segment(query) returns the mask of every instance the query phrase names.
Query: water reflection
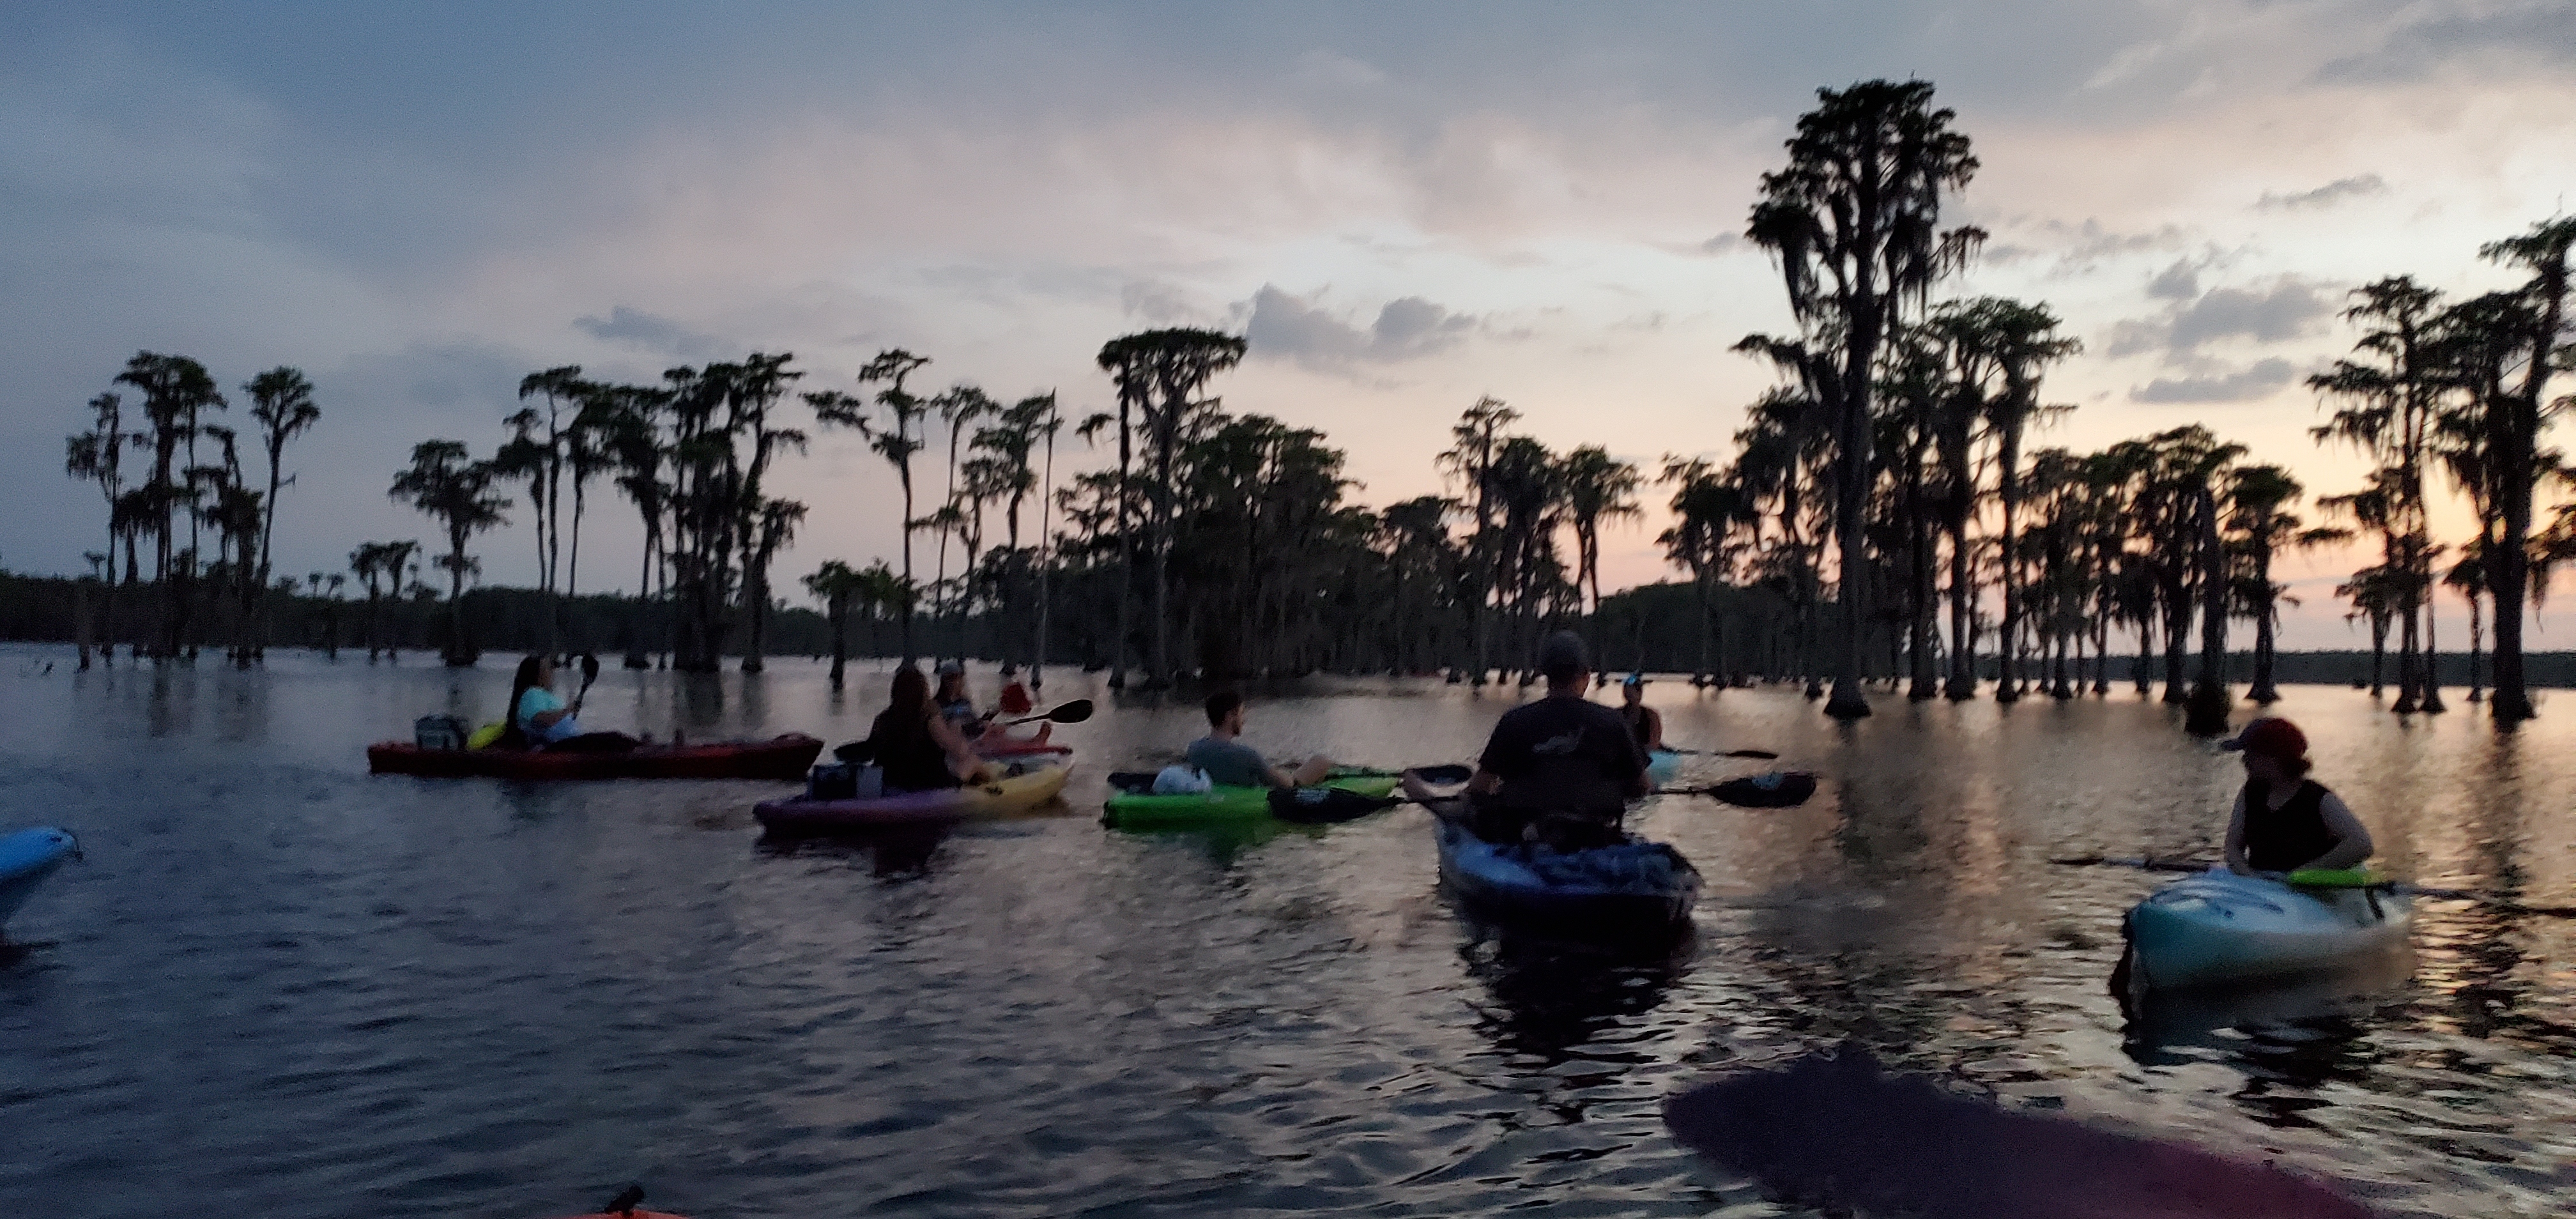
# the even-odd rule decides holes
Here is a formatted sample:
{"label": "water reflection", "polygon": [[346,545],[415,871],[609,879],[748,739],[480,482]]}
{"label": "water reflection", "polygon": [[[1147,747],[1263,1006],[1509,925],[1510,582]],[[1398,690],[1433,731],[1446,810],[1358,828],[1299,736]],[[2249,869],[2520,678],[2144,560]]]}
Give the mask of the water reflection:
{"label": "water reflection", "polygon": [[[82,830],[92,863],[56,877],[11,929],[60,946],[0,970],[0,1214],[123,1219],[179,1213],[211,1193],[242,1212],[302,1219],[346,1214],[356,1181],[387,1216],[530,1213],[534,1183],[650,1176],[656,1202],[694,1214],[1217,1212],[1488,1215],[1533,1206],[1634,1214],[1793,1214],[1672,1143],[1658,1105],[1712,1065],[1861,1039],[1906,1068],[1975,1082],[2007,1103],[2117,1116],[2134,1128],[2364,1181],[2392,1217],[2557,1213],[2576,1163],[2576,923],[2428,899],[2417,906],[2418,977],[2313,996],[2122,1012],[2102,984],[2119,950],[2119,915],[2162,878],[2046,865],[2052,855],[2207,855],[2239,778],[2232,761],[2175,731],[2170,708],[2131,699],[1904,705],[1848,727],[1826,721],[1792,689],[1649,688],[1677,744],[1772,749],[1826,781],[1806,807],[1759,811],[1679,798],[1650,803],[1637,827],[1689,854],[1706,878],[1695,937],[1670,953],[1611,958],[1462,921],[1437,898],[1435,845],[1418,809],[1341,825],[1135,835],[1098,824],[1107,771],[1154,768],[1205,729],[1192,699],[1110,696],[1098,675],[1052,672],[1049,700],[1092,696],[1102,713],[1058,734],[1082,752],[1067,802],[1021,821],[838,842],[756,843],[749,805],[782,787],[719,783],[512,784],[368,778],[359,750],[434,711],[496,719],[509,685],[506,657],[466,671],[281,655],[265,671],[0,667],[0,787],[14,808]],[[2341,690],[2293,688],[2284,707],[2316,742],[2321,774],[2372,827],[2395,874],[2563,905],[2576,896],[2576,716],[2500,733],[2471,715],[2402,721]],[[1523,693],[1420,681],[1313,679],[1262,691],[1250,736],[1273,757],[1318,752],[1380,765],[1464,760]],[[860,661],[836,697],[820,663],[781,658],[758,678],[611,669],[590,695],[607,727],[705,737],[805,730],[838,742],[864,733],[892,666]],[[1698,758],[1687,781],[1723,779],[1735,763]]]}
{"label": "water reflection", "polygon": [[1492,1002],[1478,1006],[1477,1030],[1505,1053],[1530,1056],[1550,1068],[1575,1057],[1605,1062],[1634,1061],[1597,1044],[1607,1030],[1634,1022],[1657,1009],[1674,985],[1687,975],[1697,941],[1688,929],[1665,944],[1629,948],[1561,938],[1498,925],[1460,915],[1467,934],[1457,950],[1468,976],[1484,987]]}
{"label": "water reflection", "polygon": [[952,834],[948,826],[902,826],[860,831],[847,831],[826,836],[803,835],[783,837],[763,833],[754,846],[765,857],[784,859],[813,859],[866,860],[872,877],[879,880],[904,881],[925,879],[932,873],[932,861]]}

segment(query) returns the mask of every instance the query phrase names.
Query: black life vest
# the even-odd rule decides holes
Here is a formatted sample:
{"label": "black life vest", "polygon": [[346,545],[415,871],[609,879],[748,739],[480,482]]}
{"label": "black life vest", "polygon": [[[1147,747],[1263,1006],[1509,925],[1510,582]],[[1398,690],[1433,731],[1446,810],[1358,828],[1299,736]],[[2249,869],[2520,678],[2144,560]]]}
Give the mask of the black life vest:
{"label": "black life vest", "polygon": [[876,716],[869,740],[875,762],[882,770],[884,786],[903,791],[924,791],[958,787],[960,782],[948,767],[946,751],[930,731],[925,717],[919,713],[904,715],[890,709]]}
{"label": "black life vest", "polygon": [[2241,792],[2245,808],[2244,840],[2247,865],[2258,871],[2290,871],[2323,855],[2335,845],[2335,838],[2327,828],[2322,811],[2322,801],[2329,791],[2313,780],[2302,780],[2287,802],[2275,809],[2268,804],[2268,785],[2264,780],[2249,779]]}

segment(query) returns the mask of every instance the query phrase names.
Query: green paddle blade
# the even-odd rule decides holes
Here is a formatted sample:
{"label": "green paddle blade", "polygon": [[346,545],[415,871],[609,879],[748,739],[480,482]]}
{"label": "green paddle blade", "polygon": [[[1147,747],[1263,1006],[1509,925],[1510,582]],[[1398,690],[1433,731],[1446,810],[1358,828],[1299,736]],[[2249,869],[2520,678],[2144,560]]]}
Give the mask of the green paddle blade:
{"label": "green paddle blade", "polygon": [[2285,881],[2293,886],[2319,888],[2364,888],[2392,883],[2391,877],[2365,869],[2306,869],[2288,873]]}

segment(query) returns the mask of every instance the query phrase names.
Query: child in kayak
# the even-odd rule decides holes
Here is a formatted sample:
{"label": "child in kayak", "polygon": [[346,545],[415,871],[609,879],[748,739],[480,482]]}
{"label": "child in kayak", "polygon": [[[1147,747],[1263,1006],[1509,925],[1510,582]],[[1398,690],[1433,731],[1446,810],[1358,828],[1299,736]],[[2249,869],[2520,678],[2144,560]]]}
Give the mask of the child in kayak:
{"label": "child in kayak", "polygon": [[636,738],[612,731],[588,732],[578,723],[579,702],[567,706],[550,688],[557,669],[550,656],[531,655],[522,659],[515,675],[510,703],[510,729],[524,748],[563,752],[621,752],[633,750],[643,743]]}
{"label": "child in kayak", "polygon": [[2305,736],[2290,720],[2265,716],[2249,722],[2234,739],[2222,743],[2221,749],[2242,753],[2247,780],[2234,805],[2224,844],[2228,868],[2241,875],[2276,875],[2308,869],[2336,870],[2356,867],[2368,859],[2375,849],[2370,835],[2339,797],[2306,776],[2311,769]]}
{"label": "child in kayak", "polygon": [[[1051,739],[1052,724],[1042,723],[1033,736],[1017,737],[991,723],[1000,714],[1026,714],[1031,704],[1025,690],[1015,680],[1006,688],[1000,705],[992,712],[978,713],[967,689],[964,666],[958,661],[941,661],[936,670],[940,680],[933,700],[940,714],[964,739],[992,746],[1021,746],[1044,745]],[[1017,708],[1013,707],[1012,691],[1018,691]]]}
{"label": "child in kayak", "polygon": [[1244,701],[1238,693],[1222,690],[1207,697],[1205,711],[1211,727],[1208,735],[1191,743],[1186,752],[1187,764],[1206,774],[1214,784],[1226,786],[1292,788],[1315,785],[1329,776],[1335,763],[1319,754],[1286,773],[1268,764],[1261,754],[1238,740],[1245,727]]}
{"label": "child in kayak", "polygon": [[1639,673],[1633,673],[1622,683],[1623,703],[1618,713],[1629,727],[1640,747],[1651,752],[1664,748],[1663,727],[1659,713],[1643,704],[1643,687],[1649,682]]}

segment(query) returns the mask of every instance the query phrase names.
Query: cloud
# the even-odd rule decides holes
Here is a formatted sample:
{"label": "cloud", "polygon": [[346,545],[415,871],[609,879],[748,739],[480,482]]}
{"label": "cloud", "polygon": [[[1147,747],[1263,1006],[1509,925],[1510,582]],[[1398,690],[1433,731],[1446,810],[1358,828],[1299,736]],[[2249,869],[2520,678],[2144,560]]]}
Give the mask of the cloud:
{"label": "cloud", "polygon": [[1397,299],[1382,306],[1373,324],[1363,331],[1326,309],[1267,284],[1253,296],[1246,331],[1251,354],[1284,358],[1315,368],[1340,368],[1356,362],[1392,362],[1431,354],[1450,348],[1475,329],[1478,320],[1417,296]]}
{"label": "cloud", "polygon": [[2339,179],[2308,191],[2289,194],[2265,192],[2255,205],[2258,210],[2290,210],[2327,208],[2351,199],[2365,198],[2385,194],[2388,189],[2386,182],[2377,173],[2367,173]]}
{"label": "cloud", "polygon": [[2261,398],[2289,383],[2295,375],[2295,368],[2287,359],[2266,358],[2244,369],[2209,376],[2176,378],[2159,378],[2142,387],[2132,388],[2130,399],[2141,403],[2172,404],[2238,402]]}
{"label": "cloud", "polygon": [[2177,261],[2150,281],[2146,293],[2153,299],[2187,301],[2199,296],[2198,267],[2189,258]]}
{"label": "cloud", "polygon": [[2197,285],[2196,273],[2179,262],[2150,283],[2149,293],[2177,301],[2159,317],[2121,321],[2114,326],[2107,354],[2116,357],[2161,350],[2170,358],[2188,357],[2206,343],[2240,338],[2262,343],[2280,342],[2308,335],[2335,311],[2335,304],[2316,283],[2285,275],[2266,289],[2218,288],[2184,301],[2180,294]]}
{"label": "cloud", "polygon": [[2517,60],[2559,70],[2576,68],[2576,17],[2562,0],[2531,0],[2476,13],[2446,12],[2396,27],[2376,49],[2327,62],[2317,73],[2317,80],[2340,84],[2370,84],[2414,80],[2471,60],[2488,65],[2498,60]]}
{"label": "cloud", "polygon": [[2122,231],[2107,227],[2094,217],[2075,224],[2055,218],[2034,223],[2022,218],[1991,226],[2008,237],[1988,244],[1979,255],[1979,264],[2002,267],[2054,256],[2053,274],[2089,272],[2105,261],[2133,255],[2186,248],[2193,238],[2179,225],[2167,224],[2145,231]]}
{"label": "cloud", "polygon": [[1200,319],[1210,311],[1199,306],[1184,289],[1165,282],[1137,280],[1125,284],[1120,291],[1121,306],[1126,314],[1156,325],[1176,325]]}
{"label": "cloud", "polygon": [[576,318],[573,323],[576,328],[598,339],[629,342],[648,349],[694,359],[712,358],[724,346],[711,336],[692,330],[670,319],[628,306],[614,306],[607,318],[587,316]]}

